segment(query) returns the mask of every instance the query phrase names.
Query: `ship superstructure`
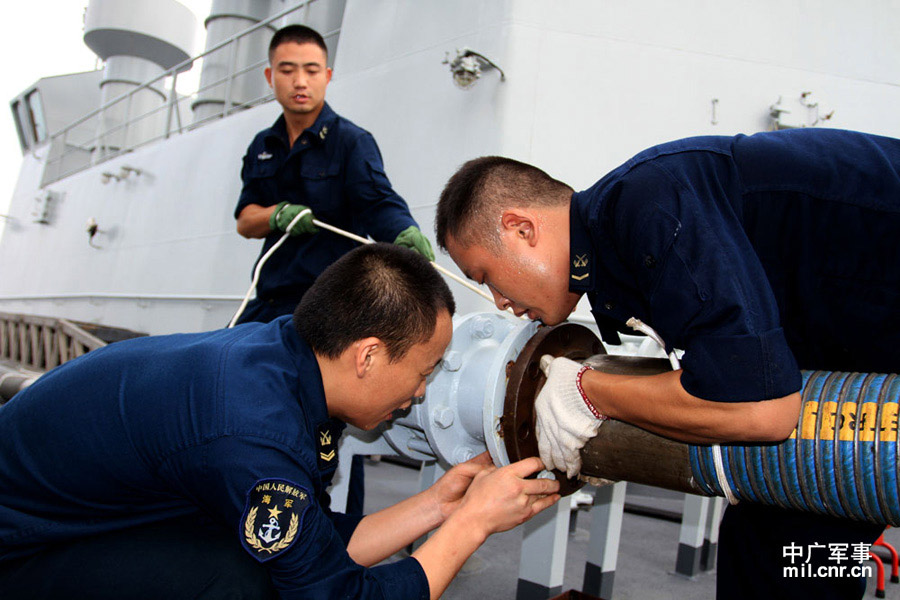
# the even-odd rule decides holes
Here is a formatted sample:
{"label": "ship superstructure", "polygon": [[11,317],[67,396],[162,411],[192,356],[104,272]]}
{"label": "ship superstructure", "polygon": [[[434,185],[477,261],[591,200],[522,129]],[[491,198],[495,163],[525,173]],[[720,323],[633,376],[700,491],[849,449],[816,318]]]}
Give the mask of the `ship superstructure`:
{"label": "ship superstructure", "polygon": [[[280,112],[262,78],[266,41],[272,29],[290,22],[306,22],[326,33],[335,74],[327,97],[334,108],[373,133],[380,144],[389,176],[426,232],[430,232],[436,198],[455,166],[476,155],[500,154],[535,163],[578,190],[646,146],[689,135],[750,133],[779,127],[830,126],[900,136],[898,72],[900,11],[884,2],[826,3],[816,10],[801,2],[670,3],[658,0],[626,4],[585,0],[545,3],[534,0],[429,2],[316,0],[291,6],[278,1],[216,1],[208,20],[207,53],[192,60],[184,52],[190,15],[175,1],[146,3],[167,25],[133,17],[143,3],[128,3],[131,12],[120,14],[111,0],[93,0],[86,13],[85,40],[107,61],[103,72],[83,74],[78,96],[100,104],[93,111],[60,123],[61,102],[54,101],[47,79],[12,102],[22,132],[36,131],[30,115],[43,123],[39,137],[23,135],[24,159],[10,211],[12,221],[0,242],[0,310],[55,316],[155,333],[211,329],[225,324],[247,286],[258,245],[235,234],[232,210],[240,189],[240,160],[253,134],[271,123]],[[189,68],[202,69],[200,93],[181,94],[177,76]],[[483,300],[455,286],[462,312],[484,308]]]}
{"label": "ship superstructure", "polygon": [[[327,98],[335,110],[375,134],[394,188],[406,199],[423,230],[431,236],[436,201],[446,180],[461,163],[475,156],[497,154],[525,160],[581,190],[646,146],[693,135],[728,135],[794,127],[837,127],[900,137],[900,9],[896,2],[820,3],[737,0],[726,2],[480,0],[314,0],[292,4],[278,0],[214,0],[207,24],[206,50],[191,57],[192,15],[174,0],[133,1],[91,0],[85,18],[85,42],[106,62],[102,71],[44,78],[10,102],[25,156],[0,247],[0,309],[64,331],[78,353],[94,342],[65,324],[70,321],[155,334],[207,330],[225,326],[244,295],[260,244],[237,235],[232,214],[240,189],[241,158],[255,133],[271,124],[280,112],[262,76],[268,39],[276,28],[298,21],[324,33],[335,74]],[[458,432],[464,413],[443,408],[378,441],[350,441],[361,454],[399,445],[422,461],[435,456],[433,438]],[[491,315],[462,317],[471,355],[512,331],[502,363],[515,356],[534,332]],[[682,540],[696,556],[721,507],[698,497],[686,503]],[[491,310],[484,300],[451,281],[460,314]],[[565,529],[548,520],[531,540],[532,548],[565,542]],[[534,552],[522,560],[519,573],[560,569],[554,557]],[[607,486],[601,507],[622,508],[625,487]],[[451,374],[463,369],[464,352],[448,353],[440,368]],[[602,531],[611,551],[613,571],[619,530],[614,522]],[[500,367],[492,371],[499,405],[508,374]],[[0,339],[28,339],[25,328],[10,334],[0,322]],[[199,90],[184,87],[185,74],[199,71]],[[591,323],[586,303],[572,320]],[[468,428],[478,433],[483,424],[470,415]],[[449,456],[464,445],[451,438]],[[458,272],[446,255],[437,262]],[[624,351],[638,353],[637,338]]]}

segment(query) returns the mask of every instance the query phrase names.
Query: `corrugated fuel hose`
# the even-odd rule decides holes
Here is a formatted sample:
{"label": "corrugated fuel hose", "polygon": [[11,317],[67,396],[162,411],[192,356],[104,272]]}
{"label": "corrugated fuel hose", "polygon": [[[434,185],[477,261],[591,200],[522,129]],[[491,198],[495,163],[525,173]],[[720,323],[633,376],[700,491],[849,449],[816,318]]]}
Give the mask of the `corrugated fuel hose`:
{"label": "corrugated fuel hose", "polygon": [[[802,407],[798,427],[789,439],[779,444],[725,445],[721,447],[726,481],[736,498],[776,506],[810,511],[825,515],[900,526],[900,482],[897,475],[900,462],[900,444],[898,440],[898,410],[900,395],[900,376],[893,374],[803,371]],[[691,445],[689,453],[694,480],[708,494],[721,495],[723,490],[716,475],[712,447]]]}

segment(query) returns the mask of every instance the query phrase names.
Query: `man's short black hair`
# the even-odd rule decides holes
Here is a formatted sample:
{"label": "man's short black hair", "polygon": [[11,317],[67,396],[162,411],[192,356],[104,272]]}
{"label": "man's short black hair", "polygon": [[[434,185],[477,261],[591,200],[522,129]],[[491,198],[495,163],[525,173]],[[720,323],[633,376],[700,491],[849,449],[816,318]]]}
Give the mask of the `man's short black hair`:
{"label": "man's short black hair", "polygon": [[269,46],[268,54],[270,65],[276,48],[282,44],[290,42],[300,44],[311,43],[320,47],[327,57],[328,53],[328,49],[322,36],[312,28],[302,25],[294,24],[296,25],[289,25],[280,29],[274,34]]}
{"label": "man's short black hair", "polygon": [[376,337],[384,343],[391,361],[400,360],[413,345],[428,341],[434,333],[440,311],[447,310],[452,317],[455,310],[455,302],[446,282],[426,259],[414,251],[391,244],[377,243],[361,246],[346,254],[324,271],[305,294],[294,313],[293,321],[297,330],[316,354],[332,359],[338,358],[353,342],[369,337]]}
{"label": "man's short black hair", "polygon": [[499,212],[511,206],[548,206],[559,205],[569,200],[573,191],[571,187],[553,178],[537,167],[508,158],[497,156],[485,156],[468,161],[450,178],[441,194],[436,211],[436,235],[439,246],[446,249],[448,235],[466,246],[474,242],[493,248],[500,248],[494,216],[499,216]]}

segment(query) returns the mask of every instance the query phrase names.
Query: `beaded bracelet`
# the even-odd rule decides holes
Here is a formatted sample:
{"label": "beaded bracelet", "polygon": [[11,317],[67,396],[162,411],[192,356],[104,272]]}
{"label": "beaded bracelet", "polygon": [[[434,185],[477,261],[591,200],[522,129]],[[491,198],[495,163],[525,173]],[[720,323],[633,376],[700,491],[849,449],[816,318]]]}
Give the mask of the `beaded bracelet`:
{"label": "beaded bracelet", "polygon": [[603,421],[607,420],[608,417],[600,413],[587,397],[582,386],[582,378],[584,373],[588,370],[593,370],[590,366],[584,365],[579,371],[576,377],[576,383],[577,389],[592,415],[597,419]]}

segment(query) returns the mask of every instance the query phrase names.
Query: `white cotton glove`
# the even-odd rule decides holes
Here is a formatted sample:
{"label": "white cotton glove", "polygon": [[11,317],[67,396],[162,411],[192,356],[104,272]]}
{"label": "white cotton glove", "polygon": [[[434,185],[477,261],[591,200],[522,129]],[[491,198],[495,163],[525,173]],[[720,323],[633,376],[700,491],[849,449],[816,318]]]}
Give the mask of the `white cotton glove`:
{"label": "white cotton glove", "polygon": [[539,365],[548,379],[535,401],[536,429],[540,457],[548,469],[557,469],[566,473],[567,477],[572,478],[580,471],[581,465],[580,449],[597,433],[601,424],[606,418],[596,411],[579,388],[581,374],[589,368],[567,358],[544,355]]}

